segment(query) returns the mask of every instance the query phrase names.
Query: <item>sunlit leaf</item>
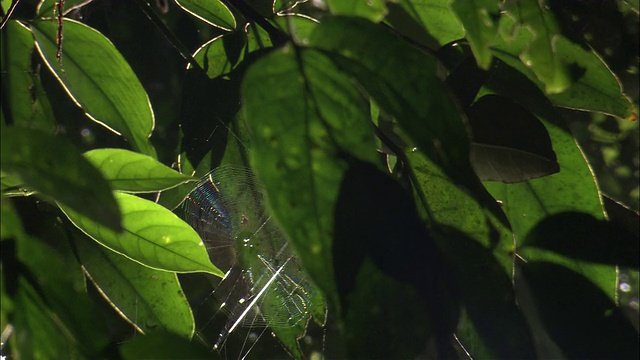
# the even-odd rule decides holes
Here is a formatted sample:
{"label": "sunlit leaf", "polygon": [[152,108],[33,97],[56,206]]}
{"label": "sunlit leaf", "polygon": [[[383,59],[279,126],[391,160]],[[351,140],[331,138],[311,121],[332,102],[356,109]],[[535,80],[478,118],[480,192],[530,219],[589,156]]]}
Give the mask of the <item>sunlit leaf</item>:
{"label": "sunlit leaf", "polygon": [[505,37],[515,36],[514,40],[506,39],[507,46],[505,50],[509,52],[514,49],[510,42],[515,42],[515,48],[521,51],[517,54],[525,65],[533,70],[537,77],[544,85],[545,91],[550,94],[561,93],[572,83],[568,71],[568,65],[560,55],[556,47],[556,43],[561,36],[559,27],[551,11],[544,8],[545,5],[535,0],[525,0],[514,2],[506,2],[503,6],[507,13],[501,19],[501,31]]}
{"label": "sunlit leaf", "polygon": [[[599,112],[625,119],[633,117],[637,110],[622,89],[620,82],[599,55],[592,50],[583,49],[580,45],[573,43],[563,36],[556,35],[553,45],[556,59],[570,67],[570,71],[573,78],[571,84],[563,92],[548,94],[550,100],[557,106],[578,110]],[[520,60],[519,55],[526,48],[526,38],[522,38],[523,31],[519,31],[517,37],[508,41],[501,39],[496,39],[494,55],[524,74],[540,88],[545,89],[544,83],[538,78],[536,73],[530,69]]]}
{"label": "sunlit leaf", "polygon": [[176,3],[184,10],[199,19],[211,25],[227,31],[232,31],[236,26],[236,22],[234,16],[224,2],[217,0],[176,0]]}
{"label": "sunlit leaf", "polygon": [[84,154],[84,157],[100,170],[113,189],[129,192],[154,192],[166,190],[177,186],[183,183],[194,179],[189,176],[180,173],[168,167],[149,156],[122,149],[95,149]]}
{"label": "sunlit leaf", "polygon": [[243,100],[246,119],[253,135],[252,164],[259,178],[266,187],[270,203],[277,220],[288,234],[303,263],[313,279],[325,292],[330,301],[337,303],[331,265],[331,238],[334,206],[338,195],[338,188],[347,164],[335,156],[340,152],[375,162],[374,143],[368,123],[368,110],[357,89],[353,86],[348,77],[342,75],[330,61],[319,52],[305,50],[296,55],[294,47],[286,47],[260,60],[250,68],[243,82]]}
{"label": "sunlit leaf", "polygon": [[361,0],[329,0],[327,4],[332,14],[350,16],[360,16],[368,19],[374,22],[378,22],[382,20],[386,13],[386,1],[382,0],[363,1]]}
{"label": "sunlit leaf", "polygon": [[[36,11],[40,17],[49,17],[58,15],[54,9],[55,5],[60,1],[54,0],[42,0],[38,5]],[[65,14],[70,11],[84,5],[93,0],[64,0],[64,5],[63,10]]]}
{"label": "sunlit leaf", "polygon": [[498,16],[498,3],[493,0],[456,0],[451,3],[451,8],[461,21],[465,29],[467,39],[475,56],[477,62],[480,67],[486,69],[490,67],[492,55],[490,51],[490,46],[497,34],[497,24],[495,24],[493,18]]}
{"label": "sunlit leaf", "polygon": [[55,201],[80,213],[105,227],[117,230],[121,229],[120,211],[107,182],[98,170],[69,142],[63,138],[54,136],[40,131],[13,127],[7,127],[2,130],[2,136],[0,157],[2,171],[19,179],[28,187],[38,192],[41,196]]}
{"label": "sunlit leaf", "polygon": [[149,137],[154,126],[154,116],[147,94],[136,76],[126,61],[109,40],[97,31],[81,23],[65,18],[64,25],[64,40],[61,59],[57,59],[58,48],[57,43],[58,26],[55,22],[44,20],[32,22],[30,28],[36,38],[36,47],[49,68],[75,102],[81,107],[88,117],[129,140],[136,150],[155,157],[155,150],[149,141]]}
{"label": "sunlit leaf", "polygon": [[465,29],[450,7],[451,0],[402,0],[397,3],[391,2],[387,3],[389,14],[386,20],[397,30],[404,35],[425,46],[434,50],[443,45],[455,40],[462,39],[465,35]]}
{"label": "sunlit leaf", "polygon": [[130,260],[125,257],[99,245],[87,238],[78,238],[75,242],[82,265],[89,278],[107,300],[118,312],[139,329],[145,332],[161,328],[187,338],[192,337],[195,327],[193,315],[175,273],[155,270]]}
{"label": "sunlit leaf", "polygon": [[419,152],[408,153],[409,162],[418,182],[418,191],[422,192],[428,208],[434,222],[434,236],[438,246],[448,263],[460,293],[460,300],[465,309],[461,318],[457,334],[459,340],[473,356],[489,355],[491,357],[514,358],[530,358],[533,353],[531,336],[522,314],[517,307],[515,297],[510,278],[513,265],[512,251],[514,244],[511,232],[485,212],[473,198],[449,181],[436,165]]}
{"label": "sunlit leaf", "polygon": [[110,230],[87,218],[81,214],[66,207],[61,208],[76,227],[101,244],[137,262],[155,269],[178,272],[205,272],[222,277],[223,273],[211,263],[203,243],[197,233],[187,224],[170,211],[159,205],[136,196],[117,192],[115,195],[123,214],[123,231],[119,233]]}
{"label": "sunlit leaf", "polygon": [[[442,167],[449,176],[462,182],[467,182],[470,169],[468,157],[469,145],[465,141],[467,134],[462,119],[454,102],[448,95],[443,83],[436,75],[436,58],[428,56],[407,44],[398,41],[395,35],[367,21],[354,18],[331,18],[324,22],[314,31],[311,45],[330,52],[332,60],[358,79],[375,100],[378,105],[397,118],[398,122],[415,142],[420,149]],[[345,37],[345,32],[351,36]]]}

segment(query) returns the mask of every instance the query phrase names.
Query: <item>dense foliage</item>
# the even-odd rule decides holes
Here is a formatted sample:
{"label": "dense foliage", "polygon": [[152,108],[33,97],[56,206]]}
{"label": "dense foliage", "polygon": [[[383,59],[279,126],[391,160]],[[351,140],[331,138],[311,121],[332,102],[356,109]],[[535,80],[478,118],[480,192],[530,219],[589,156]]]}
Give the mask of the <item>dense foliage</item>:
{"label": "dense foliage", "polygon": [[[63,1],[4,1],[1,35],[2,299],[2,354],[26,359],[99,358],[282,358],[490,358],[638,358],[638,143],[637,139],[638,1],[359,0]],[[228,304],[212,295],[225,272],[208,235],[197,225],[230,219],[238,226],[251,222],[255,198],[268,199],[267,216],[282,232],[297,255],[270,261],[263,247],[253,247],[253,236],[266,245],[279,230],[235,233],[239,245],[234,254],[246,280],[262,286],[241,300],[259,321],[247,324],[246,313],[221,315]],[[609,121],[615,124],[602,154],[585,157],[577,141],[592,146],[585,138]],[[302,314],[298,322],[284,326],[270,319],[284,303]],[[209,203],[209,219],[180,205],[185,198]],[[598,185],[587,158],[595,159],[607,187],[620,201],[612,200]],[[221,170],[198,182],[210,170],[250,168],[254,176]],[[270,274],[265,282],[251,278],[260,265]],[[232,205],[240,208],[237,213],[219,210]]]}

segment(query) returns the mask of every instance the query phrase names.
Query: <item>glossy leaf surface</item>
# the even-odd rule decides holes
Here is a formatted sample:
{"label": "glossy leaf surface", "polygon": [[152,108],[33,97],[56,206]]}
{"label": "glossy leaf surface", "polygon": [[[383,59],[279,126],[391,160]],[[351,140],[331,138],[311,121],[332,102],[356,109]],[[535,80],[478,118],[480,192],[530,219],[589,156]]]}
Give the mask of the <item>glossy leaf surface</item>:
{"label": "glossy leaf surface", "polygon": [[62,207],[63,211],[76,226],[89,236],[101,244],[141,264],[157,269],[178,272],[205,272],[222,277],[222,272],[211,264],[201,239],[193,229],[174,214],[162,206],[136,196],[120,193],[115,194],[123,215],[123,231],[118,233],[108,229],[69,208]]}
{"label": "glossy leaf surface", "polygon": [[188,181],[193,180],[190,176],[184,175],[168,167],[149,156],[122,149],[96,149],[85,153],[83,156],[98,168],[114,190],[118,190],[135,193],[140,192],[154,192],[166,190],[177,186]]}
{"label": "glossy leaf surface", "polygon": [[75,242],[83,268],[89,278],[113,308],[139,330],[145,333],[160,328],[177,334],[189,339],[193,334],[195,325],[192,313],[188,303],[183,293],[176,274],[149,268],[133,261],[104,247],[85,237],[78,237]]}
{"label": "glossy leaf surface", "polygon": [[30,28],[36,40],[36,47],[49,68],[71,97],[91,119],[120,134],[130,141],[135,149],[150,156],[155,156],[155,150],[149,142],[149,137],[154,126],[154,115],[147,95],[140,82],[126,61],[110,41],[96,30],[76,21],[64,19],[64,42],[60,60],[56,58],[58,50],[57,41],[58,24],[48,20],[34,21]]}

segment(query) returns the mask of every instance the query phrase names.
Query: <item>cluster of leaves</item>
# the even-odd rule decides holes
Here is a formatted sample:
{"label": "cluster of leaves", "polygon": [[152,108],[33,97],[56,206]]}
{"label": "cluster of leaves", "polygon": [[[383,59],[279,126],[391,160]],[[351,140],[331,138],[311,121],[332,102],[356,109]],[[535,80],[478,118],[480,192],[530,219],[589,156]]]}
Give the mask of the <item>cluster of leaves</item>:
{"label": "cluster of leaves", "polygon": [[[172,212],[201,176],[222,162],[250,166],[265,185],[273,214],[290,239],[308,273],[326,297],[328,309],[326,357],[383,358],[443,357],[516,358],[551,357],[638,358],[638,215],[618,203],[602,198],[589,167],[557,108],[565,108],[610,115],[628,121],[636,119],[636,111],[617,78],[587,40],[569,36],[572,24],[560,17],[561,2],[476,0],[176,1],[179,8],[140,0],[127,5],[67,0],[64,15],[54,1],[44,0],[31,12],[3,1],[2,43],[1,169],[2,173],[2,329],[12,334],[3,350],[26,358],[167,357],[194,358],[215,356],[192,339],[197,325],[184,273],[223,275],[210,261],[198,233]],[[156,58],[127,59],[113,46],[123,19],[102,33],[73,17],[110,8],[128,5],[167,38],[165,42],[184,57],[185,73],[155,64]],[[151,86],[138,79],[146,66],[181,78],[182,103],[174,119],[156,121],[149,97]],[[176,12],[192,15],[208,38],[192,53],[169,16]],[[101,296],[143,336],[126,336],[100,315]],[[62,111],[61,89],[82,111],[86,121],[79,139],[64,133],[78,125]],[[297,344],[284,344],[289,353],[301,358]],[[620,11],[634,11],[626,2],[620,2]]]}

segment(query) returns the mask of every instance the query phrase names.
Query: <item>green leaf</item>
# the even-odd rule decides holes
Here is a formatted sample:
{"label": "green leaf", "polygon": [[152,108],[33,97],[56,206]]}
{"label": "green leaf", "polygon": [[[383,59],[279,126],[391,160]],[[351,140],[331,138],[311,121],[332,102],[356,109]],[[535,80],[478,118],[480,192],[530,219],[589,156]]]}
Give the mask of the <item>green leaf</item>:
{"label": "green leaf", "polygon": [[331,270],[331,239],[334,207],[338,194],[338,188],[347,164],[336,156],[341,153],[374,162],[376,158],[373,139],[368,122],[369,112],[363,99],[348,77],[343,76],[327,58],[318,52],[306,50],[298,51],[291,47],[286,47],[270,54],[253,65],[248,71],[243,82],[242,91],[245,117],[250,131],[253,135],[252,164],[259,178],[266,188],[274,215],[289,237],[309,274],[324,291],[330,302],[337,303],[333,274]]}
{"label": "green leaf", "polygon": [[497,16],[498,11],[498,3],[494,0],[454,0],[451,4],[451,8],[463,24],[466,33],[466,37],[473,52],[479,67],[484,69],[488,69],[491,63],[492,55],[490,51],[490,46],[493,42],[497,34],[498,29],[492,18]]}
{"label": "green leaf", "polygon": [[564,121],[541,91],[522,74],[499,61],[489,74],[486,86],[502,96],[510,98],[535,115],[545,126],[551,139],[552,146],[560,166],[560,173],[516,184],[504,184],[485,181],[485,185],[495,197],[503,202],[503,207],[511,223],[516,239],[523,239],[535,224],[546,216],[566,211],[576,211],[588,213],[598,219],[603,219],[603,211],[594,177],[575,141],[564,125]]}
{"label": "green leaf", "polygon": [[109,343],[108,329],[96,306],[87,295],[84,275],[69,242],[66,231],[60,222],[57,214],[34,212],[38,217],[38,227],[29,226],[30,235],[23,234],[17,238],[17,256],[21,263],[29,270],[30,280],[34,280],[40,293],[46,301],[47,306],[66,330],[69,336],[77,341],[77,348],[89,357],[98,356]]}
{"label": "green leaf", "polygon": [[155,157],[155,150],[149,141],[149,137],[154,126],[154,115],[147,95],[140,82],[126,61],[109,40],[97,31],[76,21],[64,19],[64,41],[60,60],[56,59],[58,48],[56,43],[58,27],[56,23],[48,20],[34,21],[30,27],[36,39],[36,47],[49,68],[74,101],[81,107],[88,117],[129,140],[136,150]]}
{"label": "green leaf", "polygon": [[46,302],[33,286],[23,276],[17,278],[18,286],[14,299],[17,310],[13,322],[15,333],[10,339],[12,353],[22,358],[35,359],[39,358],[46,359],[78,359],[83,358],[76,340],[65,326],[48,307]]}
{"label": "green leaf", "polygon": [[560,346],[566,358],[636,359],[639,355],[638,334],[611,299],[586,278],[562,266],[546,262],[535,261],[521,266],[522,274],[532,292],[532,296],[537,305],[537,316],[541,319],[552,338]]}
{"label": "green leaf", "polygon": [[142,358],[150,358],[158,360],[164,359],[168,360],[173,359],[194,359],[207,359],[211,360],[220,359],[217,353],[211,351],[203,346],[200,342],[188,340],[172,333],[163,331],[154,331],[141,336],[137,336],[118,347],[123,360],[138,360]]}
{"label": "green leaf", "polygon": [[477,100],[467,112],[473,135],[473,141],[470,154],[473,167],[480,179],[512,183],[540,177],[555,173],[560,170],[556,160],[556,156],[552,148],[548,132],[542,123],[534,116],[521,106],[507,98],[495,95],[485,95]]}
{"label": "green leaf", "polygon": [[396,118],[405,131],[415,142],[420,150],[426,154],[445,170],[447,175],[462,183],[470,183],[473,176],[469,161],[469,146],[467,133],[458,109],[445,87],[436,74],[437,60],[398,40],[395,35],[368,21],[356,18],[329,18],[314,31],[310,45],[327,51],[332,60],[347,72],[355,77],[371,95],[378,105]]}
{"label": "green leaf", "polygon": [[64,212],[74,225],[96,241],[116,252],[122,254],[135,261],[155,269],[178,272],[205,272],[221,277],[225,275],[211,263],[203,243],[197,233],[187,224],[170,211],[160,205],[133,195],[117,193],[115,195],[123,214],[123,226],[124,230],[120,233],[114,232],[87,218],[83,215],[66,207],[61,207]]}
{"label": "green leaf", "polygon": [[7,127],[2,130],[0,161],[3,172],[19,178],[25,185],[37,191],[41,196],[55,201],[110,229],[121,230],[121,214],[115,199],[108,184],[99,171],[70,143],[65,139],[47,134],[40,131],[13,127]]}
{"label": "green leaf", "polygon": [[95,149],[84,154],[84,157],[97,167],[103,174],[114,190],[118,190],[135,193],[163,191],[177,186],[186,182],[196,180],[191,177],[180,173],[168,167],[149,156],[126,150],[120,149]]}
{"label": "green leaf", "polygon": [[[197,49],[193,56],[196,61],[205,71],[210,79],[229,73],[237,64],[237,62],[231,62],[232,57],[227,54],[227,50],[225,47],[224,36],[220,35],[207,42]],[[189,64],[187,69],[191,69],[191,64]]]}
{"label": "green leaf", "polygon": [[[43,17],[47,17],[57,15],[54,11],[55,4],[59,1],[53,0],[42,0],[38,5],[36,11],[39,16]],[[63,11],[65,14],[72,10],[80,7],[87,4],[87,0],[65,0],[63,5],[64,5]]]}
{"label": "green leaf", "polygon": [[85,237],[76,239],[75,243],[82,264],[87,275],[99,291],[116,311],[139,330],[145,332],[160,328],[174,333],[186,338],[191,338],[195,329],[195,324],[192,312],[175,273],[155,270],[130,260],[125,257],[97,244]]}
{"label": "green leaf", "polygon": [[462,39],[465,35],[465,29],[451,9],[450,4],[452,0],[401,0],[398,4],[391,2],[388,3],[389,13],[387,20],[394,28],[404,35],[431,49],[435,50],[441,46],[455,40]]}
{"label": "green leaf", "polygon": [[411,169],[415,172],[417,183],[417,190],[426,203],[421,205],[429,208],[432,215],[435,239],[451,270],[465,309],[457,333],[459,339],[473,357],[488,353],[490,357],[515,358],[527,358],[533,356],[532,340],[522,314],[516,305],[515,296],[511,282],[514,243],[511,232],[483,210],[479,204],[467,193],[451,182],[435,164],[419,152],[412,152],[407,155]]}
{"label": "green leaf", "polygon": [[[569,64],[574,80],[570,86],[562,92],[548,95],[554,105],[577,110],[598,112],[624,119],[632,119],[637,111],[628,96],[624,94],[620,81],[609,68],[600,56],[590,49],[584,49],[577,44],[573,43],[563,36],[556,35],[554,45],[556,56],[565,64]],[[494,46],[494,55],[524,74],[541,89],[545,88],[544,83],[539,80],[535,73],[525,66],[519,58],[519,54],[525,49],[526,41],[522,36],[524,32],[520,31],[517,37],[506,42],[498,37]]]}
{"label": "green leaf", "polygon": [[55,121],[52,109],[40,82],[38,72],[32,69],[31,60],[31,53],[33,49],[33,37],[28,29],[17,21],[10,20],[1,32],[2,40],[0,44],[1,52],[1,60],[0,65],[2,76],[2,100],[1,105],[8,124],[40,129],[52,133],[55,129]]}
{"label": "green leaf", "polygon": [[[443,262],[431,235],[422,222],[410,196],[400,184],[372,164],[364,162],[352,162],[345,174],[340,189],[340,197],[336,203],[333,250],[336,279],[342,305],[343,331],[349,358],[415,358],[424,348],[424,342],[431,337],[438,339],[436,347],[439,356],[446,359],[451,352],[448,340],[443,344],[442,337],[451,334],[457,322],[458,302],[447,285],[452,284],[442,267]],[[393,251],[389,250],[389,243],[393,243]]]}
{"label": "green leaf", "polygon": [[329,0],[327,4],[331,13],[336,15],[355,16],[360,16],[368,19],[374,22],[379,22],[383,19],[387,12],[385,0],[374,0],[370,1],[358,0]]}
{"label": "green leaf", "polygon": [[235,18],[227,6],[222,1],[216,0],[176,0],[176,4],[184,10],[195,17],[211,25],[227,31],[233,31],[236,26]]}
{"label": "green leaf", "polygon": [[[546,6],[536,0],[525,0],[516,2],[507,2],[503,5],[507,14],[501,18],[501,30],[504,37],[510,37],[513,33],[517,33],[515,43],[519,51],[518,55],[523,63],[534,71],[537,77],[545,86],[545,91],[550,94],[562,93],[571,83],[567,65],[559,54],[555,44],[561,36],[559,27],[552,13],[542,7]],[[507,49],[513,49],[510,45],[511,40],[506,38]]]}

